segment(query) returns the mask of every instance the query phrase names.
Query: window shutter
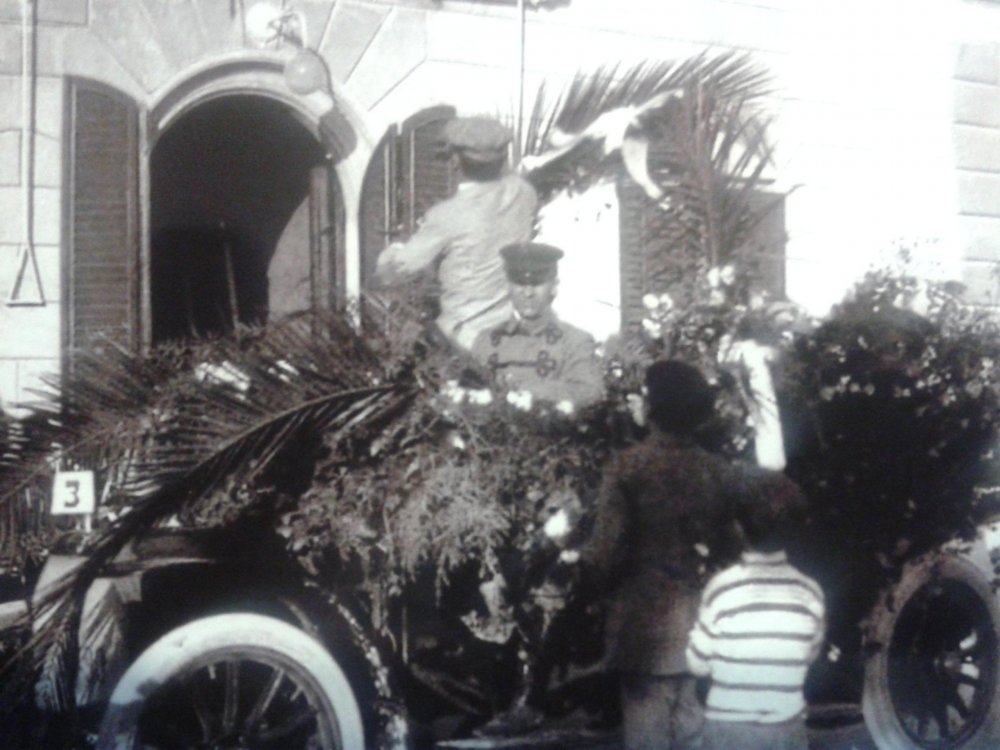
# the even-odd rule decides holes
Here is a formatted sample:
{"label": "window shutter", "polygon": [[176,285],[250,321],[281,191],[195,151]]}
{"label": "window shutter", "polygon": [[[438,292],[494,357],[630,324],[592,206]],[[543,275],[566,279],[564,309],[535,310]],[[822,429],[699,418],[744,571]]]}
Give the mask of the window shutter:
{"label": "window shutter", "polygon": [[367,168],[362,188],[360,226],[361,256],[360,268],[362,289],[368,288],[374,275],[378,256],[392,240],[395,229],[394,207],[395,185],[395,158],[396,130],[393,125],[383,137],[376,148]]}
{"label": "window shutter", "polygon": [[342,201],[339,192],[339,184],[333,171],[328,164],[310,168],[310,187],[308,200],[310,255],[310,298],[312,310],[325,310],[335,306],[342,306],[345,300],[346,288],[344,245],[344,225]]}
{"label": "window shutter", "polygon": [[[681,279],[663,278],[663,264],[656,262],[657,257],[682,251],[671,243],[664,229],[661,211],[637,184],[624,174],[618,179],[618,194],[620,206],[620,256],[622,333],[637,331],[644,313],[641,297],[647,292],[674,291],[663,288],[663,284],[686,283]],[[783,299],[785,294],[785,251],[786,239],[783,195],[757,190],[745,197],[751,213],[766,211],[758,223],[748,231],[745,242],[733,251],[745,272],[750,274],[753,287],[769,292],[773,298]],[[735,258],[722,258],[722,263],[727,262]]]}
{"label": "window shutter", "polygon": [[626,176],[619,176],[617,186],[620,217],[619,253],[620,263],[620,283],[621,329],[623,334],[634,333],[638,331],[643,315],[642,297],[646,293],[648,256],[657,249],[650,246],[647,222],[651,208],[647,206],[649,200],[640,186]]}
{"label": "window shutter", "polygon": [[70,349],[87,346],[99,332],[132,347],[139,344],[138,315],[139,283],[138,250],[138,107],[124,95],[99,84],[78,79],[69,79],[67,84],[66,147],[68,175],[64,182],[67,232],[64,263],[65,315],[65,343]]}
{"label": "window shutter", "polygon": [[425,110],[409,118],[400,129],[390,128],[375,150],[366,172],[362,191],[361,214],[361,288],[367,288],[374,274],[378,256],[390,242],[408,238],[416,229],[421,218],[432,205],[450,196],[456,189],[458,177],[447,159],[442,158],[444,124],[454,116],[454,108],[443,106]]}
{"label": "window shutter", "polygon": [[410,118],[403,124],[398,143],[397,193],[400,209],[400,229],[406,237],[412,234],[419,221],[430,207],[453,194],[456,188],[458,178],[448,159],[444,158],[444,125],[455,116],[454,108],[443,106],[425,110]]}

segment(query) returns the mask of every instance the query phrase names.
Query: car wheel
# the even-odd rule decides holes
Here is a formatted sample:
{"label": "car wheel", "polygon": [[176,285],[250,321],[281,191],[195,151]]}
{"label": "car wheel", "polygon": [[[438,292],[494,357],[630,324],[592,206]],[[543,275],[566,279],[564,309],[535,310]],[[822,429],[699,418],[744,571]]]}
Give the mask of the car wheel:
{"label": "car wheel", "polygon": [[225,614],[196,620],[170,632],[148,647],[133,663],[116,686],[100,728],[99,748],[222,748],[279,748],[286,750],[361,750],[364,746],[362,722],[354,694],[341,668],[319,642],[285,622],[254,614]]}
{"label": "car wheel", "polygon": [[962,556],[941,553],[908,566],[898,584],[878,606],[872,620],[871,639],[878,647],[866,665],[863,706],[866,722],[876,745],[884,750],[931,750],[993,748],[1000,746],[1000,654],[1000,608],[987,573]]}

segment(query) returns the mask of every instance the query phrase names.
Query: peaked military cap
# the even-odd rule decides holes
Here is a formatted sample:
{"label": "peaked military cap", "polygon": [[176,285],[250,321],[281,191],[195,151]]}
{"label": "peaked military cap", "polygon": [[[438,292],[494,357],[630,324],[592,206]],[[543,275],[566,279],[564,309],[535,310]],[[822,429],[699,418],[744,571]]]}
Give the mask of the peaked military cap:
{"label": "peaked military cap", "polygon": [[506,275],[512,283],[524,285],[535,285],[556,279],[558,260],[564,255],[563,251],[553,246],[542,243],[531,242],[509,244],[500,250],[500,254],[503,259]]}
{"label": "peaked military cap", "polygon": [[444,136],[449,145],[471,161],[490,163],[505,159],[508,145],[513,137],[511,131],[496,120],[485,117],[459,117],[451,120],[445,125]]}

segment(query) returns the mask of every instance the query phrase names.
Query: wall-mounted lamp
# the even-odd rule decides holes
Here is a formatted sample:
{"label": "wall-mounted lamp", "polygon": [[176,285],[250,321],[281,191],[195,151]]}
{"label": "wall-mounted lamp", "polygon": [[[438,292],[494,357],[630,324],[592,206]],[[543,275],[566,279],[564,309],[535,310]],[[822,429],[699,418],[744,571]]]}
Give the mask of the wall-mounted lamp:
{"label": "wall-mounted lamp", "polygon": [[286,63],[283,72],[286,84],[291,91],[304,97],[318,92],[326,93],[332,102],[330,108],[320,116],[318,124],[321,139],[327,146],[336,161],[340,161],[352,153],[357,145],[357,138],[354,129],[346,117],[337,107],[329,68],[324,60],[315,50],[302,46]]}
{"label": "wall-mounted lamp", "polygon": [[285,64],[284,73],[286,84],[295,94],[306,95],[319,91],[332,94],[332,88],[329,71],[325,62],[316,51],[308,48],[302,48]]}
{"label": "wall-mounted lamp", "polygon": [[323,93],[330,96],[331,107],[319,117],[318,127],[322,141],[338,161],[352,153],[357,144],[357,137],[353,127],[343,113],[337,109],[331,74],[325,61],[316,50],[308,46],[309,37],[306,26],[306,16],[284,0],[277,4],[275,0],[261,0],[250,7],[244,15],[244,28],[247,41],[259,47],[272,47],[276,49],[286,45],[294,47],[295,51],[285,64],[283,71],[284,80],[290,91],[301,96],[308,96],[315,93]]}

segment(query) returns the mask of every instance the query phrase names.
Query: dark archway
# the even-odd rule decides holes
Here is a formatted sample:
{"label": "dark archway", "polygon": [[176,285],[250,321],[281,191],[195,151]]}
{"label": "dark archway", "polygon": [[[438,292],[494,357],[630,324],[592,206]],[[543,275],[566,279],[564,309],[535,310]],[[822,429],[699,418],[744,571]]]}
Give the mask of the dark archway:
{"label": "dark archway", "polygon": [[210,336],[231,330],[236,323],[261,323],[274,313],[306,308],[311,304],[315,268],[329,265],[315,262],[317,247],[326,246],[334,233],[329,231],[329,189],[316,190],[318,182],[332,183],[326,149],[284,104],[262,96],[233,95],[206,101],[177,120],[158,139],[150,159],[151,211],[151,314],[153,343],[192,336]]}

